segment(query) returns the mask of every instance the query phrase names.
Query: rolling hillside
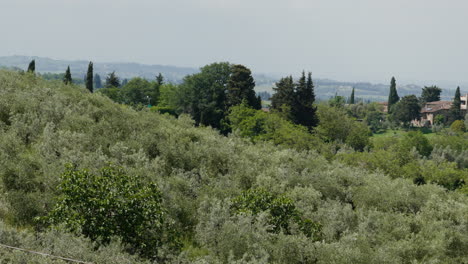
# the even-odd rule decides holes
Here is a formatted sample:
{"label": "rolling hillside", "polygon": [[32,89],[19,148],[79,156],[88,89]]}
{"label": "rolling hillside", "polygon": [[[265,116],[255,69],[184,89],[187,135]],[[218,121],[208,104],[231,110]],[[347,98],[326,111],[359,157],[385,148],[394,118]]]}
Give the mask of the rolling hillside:
{"label": "rolling hillside", "polygon": [[[211,128],[195,127],[189,117],[182,115],[178,119],[144,110],[139,112],[117,104],[99,94],[91,94],[80,86],[66,86],[59,82],[44,81],[34,75],[0,70],[0,243],[96,263],[147,263],[132,254],[131,244],[121,244],[116,237],[96,251],[94,244],[84,237],[59,225],[52,229],[38,222],[36,217],[45,216],[54,208],[67,189],[58,188],[67,177],[65,164],[73,164],[75,170],[85,169],[91,176],[110,165],[122,168],[123,173],[146,184],[155,183],[160,191],[164,219],[176,230],[181,246],[173,248],[164,243],[147,249],[149,256],[167,263],[468,263],[468,197],[460,193],[451,192],[432,184],[418,186],[406,179],[393,179],[379,172],[374,173],[327,160],[314,152],[299,152],[265,143],[254,144],[235,135],[224,137]],[[52,263],[49,259],[15,251],[0,249],[0,257],[14,263]],[[246,210],[250,202],[264,203],[272,209]],[[147,235],[151,235],[155,226],[148,226]],[[289,212],[295,216],[291,219],[282,217]]]}

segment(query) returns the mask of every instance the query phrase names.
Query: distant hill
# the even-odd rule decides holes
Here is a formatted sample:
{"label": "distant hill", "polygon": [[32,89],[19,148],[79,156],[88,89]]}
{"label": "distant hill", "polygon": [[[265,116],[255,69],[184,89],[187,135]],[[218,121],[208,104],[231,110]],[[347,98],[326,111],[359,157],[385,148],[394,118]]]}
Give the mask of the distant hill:
{"label": "distant hill", "polygon": [[[103,80],[108,73],[115,71],[118,76],[122,79],[126,78],[141,77],[149,79],[153,79],[158,73],[162,73],[168,82],[180,83],[185,75],[197,73],[199,70],[195,68],[160,65],[148,65],[136,63],[114,63],[94,62],[94,71],[99,74]],[[374,84],[366,82],[342,82],[326,79],[314,79],[317,98],[324,100],[328,99],[336,94],[345,97],[349,96],[353,87],[355,87],[357,99],[373,101],[383,101],[387,100],[389,84]],[[36,59],[36,71],[40,73],[63,73],[68,65],[70,65],[72,73],[74,79],[83,79],[87,69],[88,61],[78,61],[58,60],[41,57],[19,56],[4,56],[0,58],[0,67],[14,67],[26,69],[29,63],[32,59]],[[258,92],[265,91],[273,94],[272,88],[279,78],[268,74],[253,74],[257,85],[256,89]],[[420,95],[422,87],[417,85],[403,85],[397,87],[399,95],[402,96],[411,94]],[[447,100],[451,100],[455,90],[443,89],[442,99]]]}

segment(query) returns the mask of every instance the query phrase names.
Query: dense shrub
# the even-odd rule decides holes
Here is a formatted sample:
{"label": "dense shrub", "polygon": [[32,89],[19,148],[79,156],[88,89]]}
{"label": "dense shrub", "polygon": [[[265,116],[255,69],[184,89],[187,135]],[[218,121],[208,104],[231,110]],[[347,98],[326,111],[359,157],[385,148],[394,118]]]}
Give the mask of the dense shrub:
{"label": "dense shrub", "polygon": [[97,174],[84,170],[77,170],[69,164],[67,169],[61,177],[61,182],[58,187],[60,191],[59,200],[53,209],[45,219],[49,222],[55,224],[64,223],[71,231],[80,232],[86,237],[101,244],[108,244],[114,236],[119,237],[132,253],[136,252],[148,258],[157,258],[159,248],[164,246],[178,249],[178,242],[175,233],[167,219],[165,210],[162,206],[161,194],[155,184],[143,185],[140,178],[128,176],[122,169],[111,166],[102,168]]}

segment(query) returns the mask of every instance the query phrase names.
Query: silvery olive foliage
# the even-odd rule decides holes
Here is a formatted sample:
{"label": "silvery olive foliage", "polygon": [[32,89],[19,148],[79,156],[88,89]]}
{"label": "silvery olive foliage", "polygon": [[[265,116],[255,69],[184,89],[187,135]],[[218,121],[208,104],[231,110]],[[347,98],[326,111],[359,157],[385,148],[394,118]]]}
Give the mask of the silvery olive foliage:
{"label": "silvery olive foliage", "polygon": [[[468,197],[462,191],[450,191],[428,179],[426,184],[414,185],[413,178],[397,176],[391,168],[405,168],[410,173],[421,162],[428,162],[427,171],[416,171],[423,174],[436,170],[438,159],[422,156],[417,149],[405,152],[408,146],[395,144],[395,154],[375,152],[375,160],[363,152],[345,154],[363,158],[361,164],[353,164],[352,159],[327,159],[312,149],[300,150],[279,146],[267,141],[252,142],[235,134],[224,136],[209,127],[195,127],[192,119],[183,114],[177,118],[143,109],[139,111],[114,103],[103,95],[89,93],[84,87],[43,80],[31,74],[0,71],[0,243],[97,263],[151,263],[138,255],[129,255],[121,237],[112,236],[108,244],[99,246],[87,238],[71,233],[62,225],[50,226],[34,220],[51,213],[63,193],[59,187],[67,164],[74,164],[78,171],[86,170],[95,176],[110,163],[125,169],[126,176],[137,178],[143,187],[155,184],[160,192],[160,205],[180,236],[182,246],[179,250],[162,244],[158,251],[158,259],[170,263],[468,263]],[[287,231],[277,227],[268,210],[261,210],[256,213],[233,213],[232,209],[237,197],[253,189],[263,189],[272,194],[287,197],[304,219],[309,219],[321,226],[321,236],[317,240],[301,232],[301,226],[291,220]],[[13,263],[55,263],[50,260],[0,248],[0,260]],[[450,146],[451,150],[460,153],[464,138],[460,135],[453,139],[441,138],[431,141],[432,146]],[[447,170],[454,170],[460,165],[455,160]],[[394,146],[388,142],[376,143]]]}

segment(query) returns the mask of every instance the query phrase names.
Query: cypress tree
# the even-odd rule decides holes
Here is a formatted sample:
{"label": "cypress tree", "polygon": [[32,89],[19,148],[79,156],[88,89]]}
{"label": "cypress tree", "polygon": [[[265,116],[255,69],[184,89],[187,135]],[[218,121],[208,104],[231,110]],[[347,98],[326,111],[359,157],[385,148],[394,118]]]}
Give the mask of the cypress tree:
{"label": "cypress tree", "polygon": [[390,90],[388,100],[388,111],[390,114],[391,110],[391,106],[398,102],[400,98],[399,97],[396,88],[396,81],[394,77],[392,77],[390,86]]}
{"label": "cypress tree", "polygon": [[91,62],[89,62],[88,69],[86,77],[86,87],[92,94],[93,92],[93,63]]}
{"label": "cypress tree", "polygon": [[261,103],[259,108],[258,99],[254,91],[255,83],[250,70],[246,67],[242,65],[231,65],[231,73],[228,80],[226,88],[227,90],[227,104],[229,107],[240,104],[244,99],[250,107],[257,109],[261,109]]}
{"label": "cypress tree", "polygon": [[355,89],[353,86],[351,94],[349,101],[349,104],[355,104]]}
{"label": "cypress tree", "polygon": [[461,100],[460,87],[457,87],[453,101],[450,111],[450,115],[449,119],[450,123],[454,122],[456,120],[460,120],[462,119],[461,110]]}
{"label": "cypress tree", "polygon": [[116,76],[115,71],[111,73],[110,73],[106,79],[106,88],[119,87],[120,87],[120,81],[118,77]]}
{"label": "cypress tree", "polygon": [[63,82],[67,85],[70,84],[72,84],[72,77],[71,75],[70,66],[68,66],[64,76]]}
{"label": "cypress tree", "polygon": [[156,83],[159,87],[160,86],[163,84],[164,84],[164,78],[162,74],[160,72],[156,77]]}
{"label": "cypress tree", "polygon": [[34,73],[35,71],[35,61],[34,59],[29,63],[27,72],[29,72]]}
{"label": "cypress tree", "polygon": [[94,76],[94,87],[97,89],[102,88],[102,81],[100,75],[96,73]]}

